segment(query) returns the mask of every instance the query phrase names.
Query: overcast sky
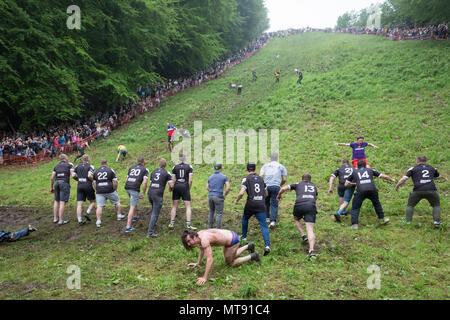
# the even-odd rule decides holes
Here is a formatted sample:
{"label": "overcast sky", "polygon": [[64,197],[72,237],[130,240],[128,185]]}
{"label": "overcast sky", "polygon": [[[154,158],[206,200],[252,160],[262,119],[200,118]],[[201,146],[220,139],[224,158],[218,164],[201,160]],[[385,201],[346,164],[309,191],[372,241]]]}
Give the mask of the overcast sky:
{"label": "overcast sky", "polygon": [[357,11],[370,6],[373,3],[380,2],[376,0],[264,0],[268,10],[268,14],[270,21],[270,27],[268,31],[272,31],[283,30],[291,28],[301,28],[309,26],[315,28],[335,27],[338,17],[347,11],[355,10]]}

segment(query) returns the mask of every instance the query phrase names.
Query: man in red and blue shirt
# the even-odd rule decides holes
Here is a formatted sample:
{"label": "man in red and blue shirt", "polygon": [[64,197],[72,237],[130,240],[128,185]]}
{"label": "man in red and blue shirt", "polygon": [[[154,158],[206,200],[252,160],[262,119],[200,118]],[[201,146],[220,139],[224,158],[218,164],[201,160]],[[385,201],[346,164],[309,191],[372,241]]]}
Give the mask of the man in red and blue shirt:
{"label": "man in red and blue shirt", "polygon": [[171,152],[173,148],[173,144],[174,132],[177,128],[169,123],[170,122],[167,122],[168,138],[168,143],[169,151]]}
{"label": "man in red and blue shirt", "polygon": [[334,145],[339,146],[350,146],[353,150],[352,160],[352,164],[354,168],[358,168],[358,164],[357,166],[359,160],[364,160],[367,168],[370,168],[370,164],[367,161],[365,153],[365,147],[370,146],[374,148],[377,151],[378,147],[370,143],[364,142],[364,137],[361,136],[357,138],[357,142],[347,143],[337,143]]}

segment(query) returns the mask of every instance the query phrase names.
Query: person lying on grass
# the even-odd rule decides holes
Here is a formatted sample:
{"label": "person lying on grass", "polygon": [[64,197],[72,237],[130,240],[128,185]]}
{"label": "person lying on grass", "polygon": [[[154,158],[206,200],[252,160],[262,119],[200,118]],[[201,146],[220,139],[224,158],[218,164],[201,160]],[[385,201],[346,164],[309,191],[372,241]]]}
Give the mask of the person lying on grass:
{"label": "person lying on grass", "polygon": [[[195,267],[200,264],[204,255],[206,255],[206,268],[203,277],[197,278],[197,284],[202,285],[207,281],[214,259],[212,253],[212,246],[224,246],[223,250],[226,264],[230,266],[237,266],[250,260],[259,262],[261,261],[258,253],[254,250],[255,246],[253,242],[250,242],[239,249],[240,241],[239,236],[233,231],[222,229],[208,229],[197,232],[192,230],[185,230],[181,238],[183,244],[187,251],[197,247],[199,248],[199,255],[196,263],[189,263],[188,266]],[[245,250],[250,251],[250,255],[238,258]]]}

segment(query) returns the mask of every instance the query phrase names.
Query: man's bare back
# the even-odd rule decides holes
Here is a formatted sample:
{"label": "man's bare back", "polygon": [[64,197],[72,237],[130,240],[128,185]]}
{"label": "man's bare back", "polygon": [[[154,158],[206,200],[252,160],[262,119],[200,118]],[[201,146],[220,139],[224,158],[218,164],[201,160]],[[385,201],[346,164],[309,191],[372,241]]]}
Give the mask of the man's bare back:
{"label": "man's bare back", "polygon": [[210,245],[213,246],[227,246],[231,243],[233,235],[231,231],[227,230],[219,229],[209,229],[205,230],[202,230],[198,232],[198,236],[200,237],[202,245],[203,248],[205,243],[206,246]]}

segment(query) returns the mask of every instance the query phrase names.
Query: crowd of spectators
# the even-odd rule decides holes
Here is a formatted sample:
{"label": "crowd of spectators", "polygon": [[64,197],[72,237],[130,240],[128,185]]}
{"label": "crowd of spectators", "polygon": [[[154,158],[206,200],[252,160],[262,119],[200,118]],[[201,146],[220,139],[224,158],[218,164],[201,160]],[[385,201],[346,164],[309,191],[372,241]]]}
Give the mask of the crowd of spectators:
{"label": "crowd of spectators", "polygon": [[52,126],[44,130],[32,132],[0,133],[0,165],[32,163],[52,158],[61,153],[69,153],[78,151],[92,141],[99,139],[106,139],[112,131],[140,114],[146,112],[166,99],[187,88],[197,86],[205,82],[218,77],[228,69],[254,54],[265,45],[273,37],[267,33],[262,35],[247,46],[222,61],[213,64],[207,68],[189,77],[181,77],[174,80],[170,79],[164,83],[159,83],[154,85],[148,84],[137,89],[138,99],[111,112],[100,113],[89,118],[80,119],[73,123],[63,123],[56,126]]}
{"label": "crowd of spectators", "polygon": [[424,40],[428,39],[443,40],[448,40],[448,23],[442,23],[435,25],[431,25],[424,27],[415,26],[415,27],[406,26],[402,26],[393,28],[382,27],[378,28],[374,27],[370,28],[366,27],[353,27],[341,29],[336,29],[335,32],[339,32],[355,34],[369,34],[380,35],[388,37],[392,40]]}

